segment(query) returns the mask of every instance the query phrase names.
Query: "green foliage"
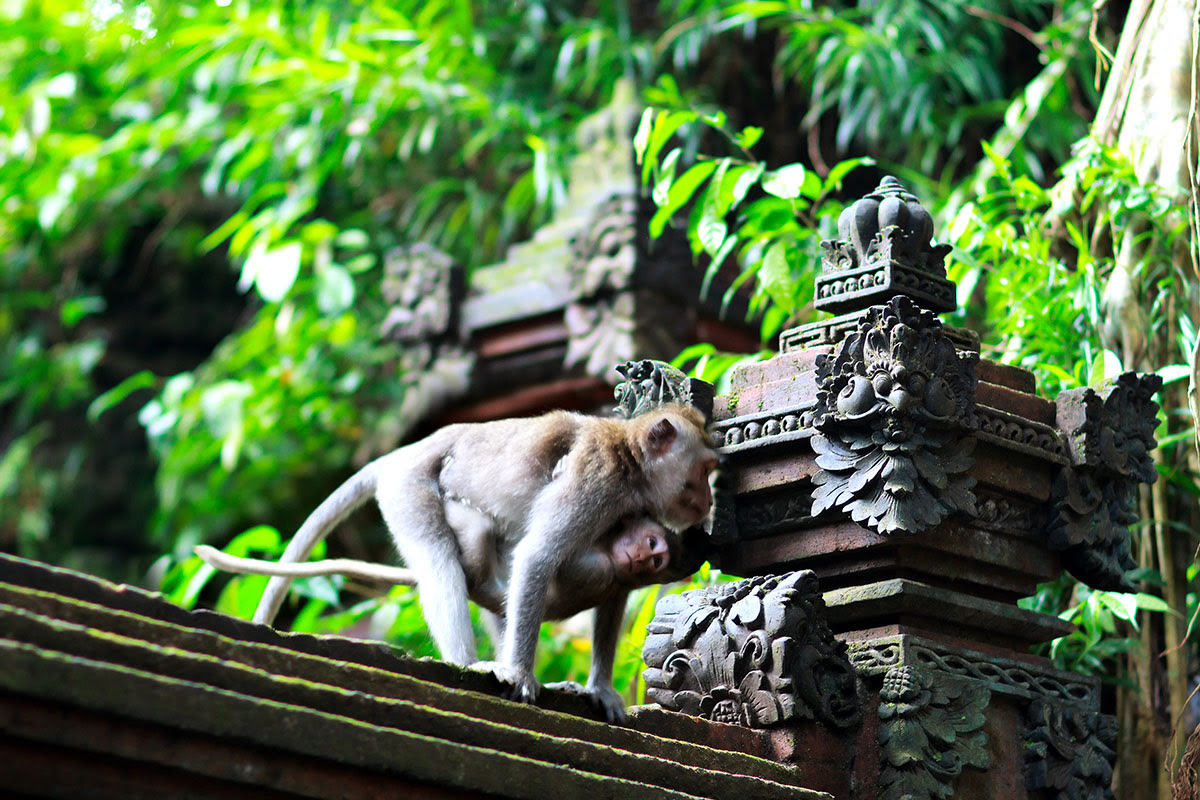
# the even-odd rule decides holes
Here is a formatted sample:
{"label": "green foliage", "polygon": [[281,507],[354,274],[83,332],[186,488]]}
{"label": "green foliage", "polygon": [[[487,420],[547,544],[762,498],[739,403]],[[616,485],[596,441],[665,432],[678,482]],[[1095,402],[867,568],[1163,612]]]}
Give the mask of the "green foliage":
{"label": "green foliage", "polygon": [[[708,259],[702,291],[707,292],[715,276],[729,263],[737,263],[738,273],[723,296],[725,308],[742,286],[752,279],[751,311],[762,315],[762,340],[769,341],[810,302],[819,256],[818,242],[836,233],[836,217],[843,207],[831,199],[846,175],[856,167],[874,162],[864,157],[838,163],[824,180],[799,162],[772,169],[752,156],[749,149],[760,139],[762,128],[750,127],[735,131],[725,125],[725,114],[705,115],[693,110],[659,110],[647,108],[635,137],[635,148],[644,181],[652,187],[652,197],[658,208],[650,223],[650,236],[657,238],[682,210],[688,207],[687,232],[694,255]],[[663,151],[682,126],[700,124],[719,134],[738,153],[733,156],[700,159],[680,175],[676,175],[683,150],[678,146],[663,155]]]}
{"label": "green foliage", "polygon": [[[1077,626],[1075,631],[1039,648],[1040,654],[1049,656],[1057,668],[1100,677],[1114,683],[1123,681],[1118,666],[1118,655],[1138,649],[1140,640],[1127,632],[1139,630],[1138,610],[1176,614],[1160,597],[1144,592],[1110,592],[1091,589],[1065,575],[1054,581],[1040,586],[1036,594],[1019,602],[1020,607],[1045,613],[1054,613]],[[1153,573],[1143,570],[1142,577],[1153,578]],[[1128,627],[1118,627],[1122,621]]]}
{"label": "green foliage", "polygon": [[742,2],[694,0],[678,4],[692,13],[692,19],[667,31],[663,45],[676,45],[681,53],[694,53],[711,40],[769,30],[775,80],[800,95],[807,108],[800,126],[812,141],[831,141],[838,154],[864,151],[926,175],[956,171],[976,141],[1022,114],[1015,102],[1033,76],[1023,65],[1049,65],[1056,79],[1045,82],[1025,123],[1018,155],[1028,171],[1045,176],[1067,156],[1067,146],[1087,131],[1077,111],[1080,102],[1096,102],[1091,61],[1077,57],[1089,29],[1093,5],[1083,0],[1061,3],[1042,0],[1012,0],[977,5],[923,0],[877,0],[873,2],[813,4],[807,0],[757,0]]}

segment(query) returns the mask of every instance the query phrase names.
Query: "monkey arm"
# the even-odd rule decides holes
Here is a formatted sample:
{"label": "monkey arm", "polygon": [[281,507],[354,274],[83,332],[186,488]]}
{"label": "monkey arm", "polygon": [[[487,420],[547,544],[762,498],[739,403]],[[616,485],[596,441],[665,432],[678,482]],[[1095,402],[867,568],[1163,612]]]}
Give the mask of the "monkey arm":
{"label": "monkey arm", "polygon": [[287,563],[232,556],[205,544],[194,547],[194,553],[210,565],[225,572],[287,577],[307,577],[340,574],[357,579],[392,584],[415,585],[416,577],[412,570],[351,559],[334,559],[311,562]]}

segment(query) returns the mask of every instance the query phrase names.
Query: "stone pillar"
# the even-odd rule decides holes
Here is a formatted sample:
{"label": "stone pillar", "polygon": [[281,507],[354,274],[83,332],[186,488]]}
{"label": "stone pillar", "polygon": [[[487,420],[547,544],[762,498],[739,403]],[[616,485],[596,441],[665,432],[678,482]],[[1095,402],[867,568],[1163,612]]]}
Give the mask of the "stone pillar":
{"label": "stone pillar", "polygon": [[[1152,481],[1157,376],[1128,373],[1101,387],[1074,390],[1052,401],[1036,396],[1033,373],[980,358],[977,334],[942,324],[936,314],[954,309],[955,288],[944,272],[945,245],[933,245],[931,215],[894,179],[887,177],[875,191],[846,209],[839,220],[839,239],[826,242],[814,306],[838,316],[784,333],[779,356],[735,370],[729,395],[715,398],[712,431],[726,462],[711,541],[721,570],[768,581],[662,602],[645,649],[651,697],[670,708],[747,725],[787,725],[804,718],[845,729],[855,798],[1064,798],[1109,796],[1115,727],[1100,711],[1098,680],[1057,670],[1029,648],[1070,632],[1071,624],[1018,607],[1017,601],[1066,569],[1093,588],[1125,588],[1136,484]],[[857,679],[856,714],[848,712],[846,684],[835,665],[843,651]],[[805,569],[803,580],[780,574]]]}

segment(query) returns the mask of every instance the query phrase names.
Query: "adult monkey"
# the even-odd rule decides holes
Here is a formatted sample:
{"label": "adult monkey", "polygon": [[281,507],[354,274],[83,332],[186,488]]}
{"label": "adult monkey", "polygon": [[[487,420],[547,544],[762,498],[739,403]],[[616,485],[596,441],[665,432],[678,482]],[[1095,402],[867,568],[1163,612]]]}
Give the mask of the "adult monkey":
{"label": "adult monkey", "polygon": [[[602,687],[610,686],[618,636],[629,592],[643,586],[680,580],[696,571],[708,553],[707,536],[699,526],[690,530],[682,537],[646,517],[625,520],[587,551],[575,553],[559,567],[548,590],[543,620],[563,619],[589,608],[595,608],[592,685]],[[293,578],[337,574],[368,581],[390,584],[417,585],[417,578],[413,570],[351,559],[335,559],[298,563],[283,563],[232,556],[207,545],[198,545],[194,551],[207,563],[221,570],[244,574],[275,575]],[[470,599],[480,606],[494,643],[499,647],[503,636],[503,616],[507,595],[506,556],[499,553],[494,561],[483,564],[485,573],[466,572]],[[623,721],[625,714],[620,698],[602,688],[594,689],[567,682],[552,685],[558,688],[587,693],[601,707],[609,721]]]}
{"label": "adult monkey", "polygon": [[[539,627],[546,610],[549,590],[560,567],[592,549],[622,519],[648,516],[677,531],[703,521],[713,504],[708,476],[718,461],[700,412],[690,406],[670,404],[628,420],[599,418],[558,411],[534,418],[452,425],[369,463],[316,508],[286,548],[280,563],[304,562],[314,545],[373,493],[404,563],[416,574],[425,619],[444,659],[489,670],[510,687],[506,696],[525,703],[536,698],[539,686],[532,672]],[[498,662],[479,663],[469,615],[467,574],[479,572],[499,554],[510,554],[503,639]],[[623,606],[617,611],[611,599],[598,609],[592,667],[586,690],[611,720],[624,717],[623,703],[611,685],[612,659],[603,653],[615,647]],[[272,577],[256,612],[255,622],[273,622],[291,579]]]}

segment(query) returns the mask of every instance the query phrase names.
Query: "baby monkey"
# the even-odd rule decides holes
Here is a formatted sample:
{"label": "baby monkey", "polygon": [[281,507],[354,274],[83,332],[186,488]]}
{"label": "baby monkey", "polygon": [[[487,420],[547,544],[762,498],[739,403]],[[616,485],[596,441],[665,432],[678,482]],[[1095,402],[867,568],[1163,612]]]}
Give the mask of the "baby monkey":
{"label": "baby monkey", "polygon": [[[353,510],[374,496],[403,561],[415,577],[428,627],[444,659],[491,671],[509,687],[508,696],[525,703],[535,699],[539,686],[532,673],[540,621],[597,606],[592,664],[586,691],[611,720],[624,718],[624,704],[611,685],[612,664],[627,591],[661,579],[671,561],[670,540],[656,520],[676,532],[703,521],[713,505],[708,476],[718,461],[700,413],[689,406],[669,405],[629,420],[605,419],[557,411],[535,418],[452,425],[369,463],[316,508],[286,548],[280,564],[304,561],[316,543]],[[467,598],[494,612],[501,629],[498,662],[478,663]],[[272,577],[254,616],[257,622],[273,622],[291,578]]]}

